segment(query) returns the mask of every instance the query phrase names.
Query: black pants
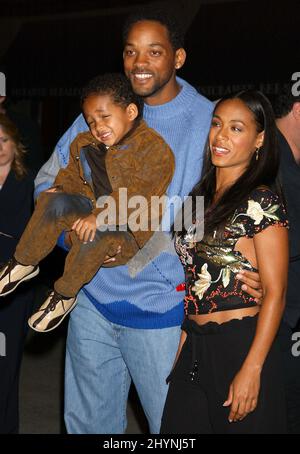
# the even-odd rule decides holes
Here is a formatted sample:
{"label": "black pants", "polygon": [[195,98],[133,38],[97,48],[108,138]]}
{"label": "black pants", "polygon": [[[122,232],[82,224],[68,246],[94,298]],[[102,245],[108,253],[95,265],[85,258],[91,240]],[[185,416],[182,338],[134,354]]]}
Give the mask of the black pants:
{"label": "black pants", "polygon": [[253,317],[246,317],[241,320],[232,320],[221,325],[211,322],[201,326],[190,320],[184,322],[182,329],[187,332],[187,338],[175,367],[168,378],[170,383],[162,420],[161,433],[166,434],[233,434],[286,433],[286,408],[279,349],[276,339],[263,366],[258,404],[254,412],[250,413],[241,421],[229,423],[228,418],[231,407],[222,407],[228,396],[229,387],[234,377],[241,367],[253,340],[257,322],[257,316]]}
{"label": "black pants", "polygon": [[0,430],[0,434],[18,433],[19,427],[19,379],[21,362],[27,329],[27,318],[31,315],[32,311],[34,296],[34,291],[30,289],[27,285],[23,285],[22,289],[16,291],[13,295],[9,295],[1,298],[0,317],[0,340],[1,344],[0,349]]}

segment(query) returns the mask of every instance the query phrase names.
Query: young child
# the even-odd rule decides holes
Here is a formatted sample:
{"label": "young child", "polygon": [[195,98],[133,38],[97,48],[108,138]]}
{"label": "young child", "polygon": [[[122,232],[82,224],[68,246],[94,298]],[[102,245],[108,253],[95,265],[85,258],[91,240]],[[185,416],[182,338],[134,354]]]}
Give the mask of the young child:
{"label": "young child", "polygon": [[[70,149],[70,159],[66,168],[60,170],[52,188],[40,194],[33,214],[18,244],[13,258],[0,269],[0,295],[8,295],[22,282],[28,280],[39,273],[38,263],[55,248],[59,235],[64,231],[71,231],[72,246],[67,256],[63,276],[57,280],[49,296],[37,312],[30,317],[29,322],[30,327],[37,331],[44,332],[52,330],[57,327],[76,304],[76,296],[82,286],[91,280],[102,264],[107,255],[114,256],[121,245],[121,252],[112,266],[124,264],[137,253],[152,236],[151,225],[151,216],[155,212],[151,204],[151,197],[164,195],[172,179],[175,165],[173,153],[160,135],[146,125],[142,118],[143,100],[133,92],[130,82],[121,74],[105,74],[95,78],[84,88],[81,99],[82,110],[90,131],[79,134],[72,143]],[[128,217],[135,212],[126,205],[126,209],[119,210],[120,194],[126,187],[128,200],[134,196],[143,196],[146,201],[147,227],[136,231],[131,231],[127,224]],[[112,222],[116,231],[104,230],[110,222],[99,221],[101,214],[107,213],[107,206],[96,207],[97,198],[112,196],[116,209],[116,215]],[[162,209],[156,212],[157,220],[161,221]]]}

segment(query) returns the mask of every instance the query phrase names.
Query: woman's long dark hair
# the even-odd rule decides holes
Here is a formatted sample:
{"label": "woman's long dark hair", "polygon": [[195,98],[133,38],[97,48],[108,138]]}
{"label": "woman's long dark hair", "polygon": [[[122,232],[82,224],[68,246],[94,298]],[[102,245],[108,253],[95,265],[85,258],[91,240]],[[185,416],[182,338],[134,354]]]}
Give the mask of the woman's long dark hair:
{"label": "woman's long dark hair", "polygon": [[[191,193],[194,208],[196,196],[204,196],[205,233],[211,233],[216,230],[219,236],[222,232],[227,220],[234,212],[247,198],[252,190],[260,186],[267,186],[273,190],[282,198],[280,187],[277,179],[277,175],[279,166],[279,155],[277,143],[277,131],[273,111],[270,102],[261,92],[253,90],[246,90],[233,95],[227,96],[219,101],[214,110],[225,100],[238,99],[242,101],[252,113],[256,124],[258,133],[264,130],[264,139],[263,144],[259,151],[259,157],[256,161],[256,153],[254,153],[248,167],[235,183],[226,190],[215,204],[212,204],[216,189],[216,169],[211,160],[211,153],[208,141],[206,142],[203,168],[201,180],[196,185]],[[185,234],[185,229],[181,232]]]}

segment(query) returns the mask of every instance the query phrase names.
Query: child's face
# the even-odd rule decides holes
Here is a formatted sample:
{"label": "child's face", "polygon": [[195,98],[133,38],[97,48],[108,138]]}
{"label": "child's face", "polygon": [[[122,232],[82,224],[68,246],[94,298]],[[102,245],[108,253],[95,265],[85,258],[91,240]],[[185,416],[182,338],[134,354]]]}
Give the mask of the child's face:
{"label": "child's face", "polygon": [[115,103],[109,95],[92,94],[86,98],[83,104],[83,113],[87,123],[93,136],[99,141],[103,143],[107,146],[111,146],[117,144],[129,131],[132,127],[134,121],[138,114],[137,109],[135,104],[129,104],[126,108]]}

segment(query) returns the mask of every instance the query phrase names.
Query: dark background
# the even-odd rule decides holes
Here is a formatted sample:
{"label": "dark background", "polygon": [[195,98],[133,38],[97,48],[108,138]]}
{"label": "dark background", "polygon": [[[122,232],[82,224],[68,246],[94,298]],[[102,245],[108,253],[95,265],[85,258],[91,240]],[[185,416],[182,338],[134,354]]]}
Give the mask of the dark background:
{"label": "dark background", "polygon": [[[62,1],[54,0],[35,1],[31,0],[0,0],[0,40],[2,46],[0,70],[6,74],[8,96],[12,105],[38,122],[41,128],[44,160],[48,157],[57,141],[79,112],[78,98],[81,87],[93,76],[106,71],[122,71],[122,47],[121,32],[124,18],[137,7],[159,3],[171,9],[188,25],[186,39],[187,61],[179,75],[193,84],[210,99],[216,99],[228,91],[233,91],[244,86],[260,87],[271,99],[280,86],[289,80],[294,72],[300,71],[300,0],[273,1],[265,0],[240,1],[212,0],[161,1],[83,0]],[[185,18],[185,11],[192,5],[198,12],[191,18]]]}
{"label": "dark background", "polygon": [[[300,72],[300,0],[236,0],[168,0],[159,2],[135,0],[131,1],[115,0],[0,0],[0,72],[5,72],[7,88],[7,104],[28,135],[29,153],[36,162],[35,170],[50,156],[57,141],[80,112],[78,100],[80,89],[90,79],[100,73],[108,71],[122,71],[122,51],[121,32],[124,18],[137,7],[159,3],[163,4],[176,14],[187,30],[186,40],[187,60],[179,75],[194,85],[209,98],[213,100],[228,92],[251,86],[258,87],[272,99],[280,87],[289,81],[293,73]],[[67,324],[63,323],[52,335],[31,337],[25,353],[24,372],[21,390],[21,429],[22,433],[57,433],[64,430],[62,419],[62,398],[63,380],[63,348]],[[37,286],[36,309],[40,306],[44,293],[62,273],[64,254],[61,249],[57,248],[44,262]],[[38,126],[42,140],[40,144],[33,122]],[[137,398],[134,394],[130,399],[141,413],[135,402]],[[138,420],[143,421],[140,413]]]}

